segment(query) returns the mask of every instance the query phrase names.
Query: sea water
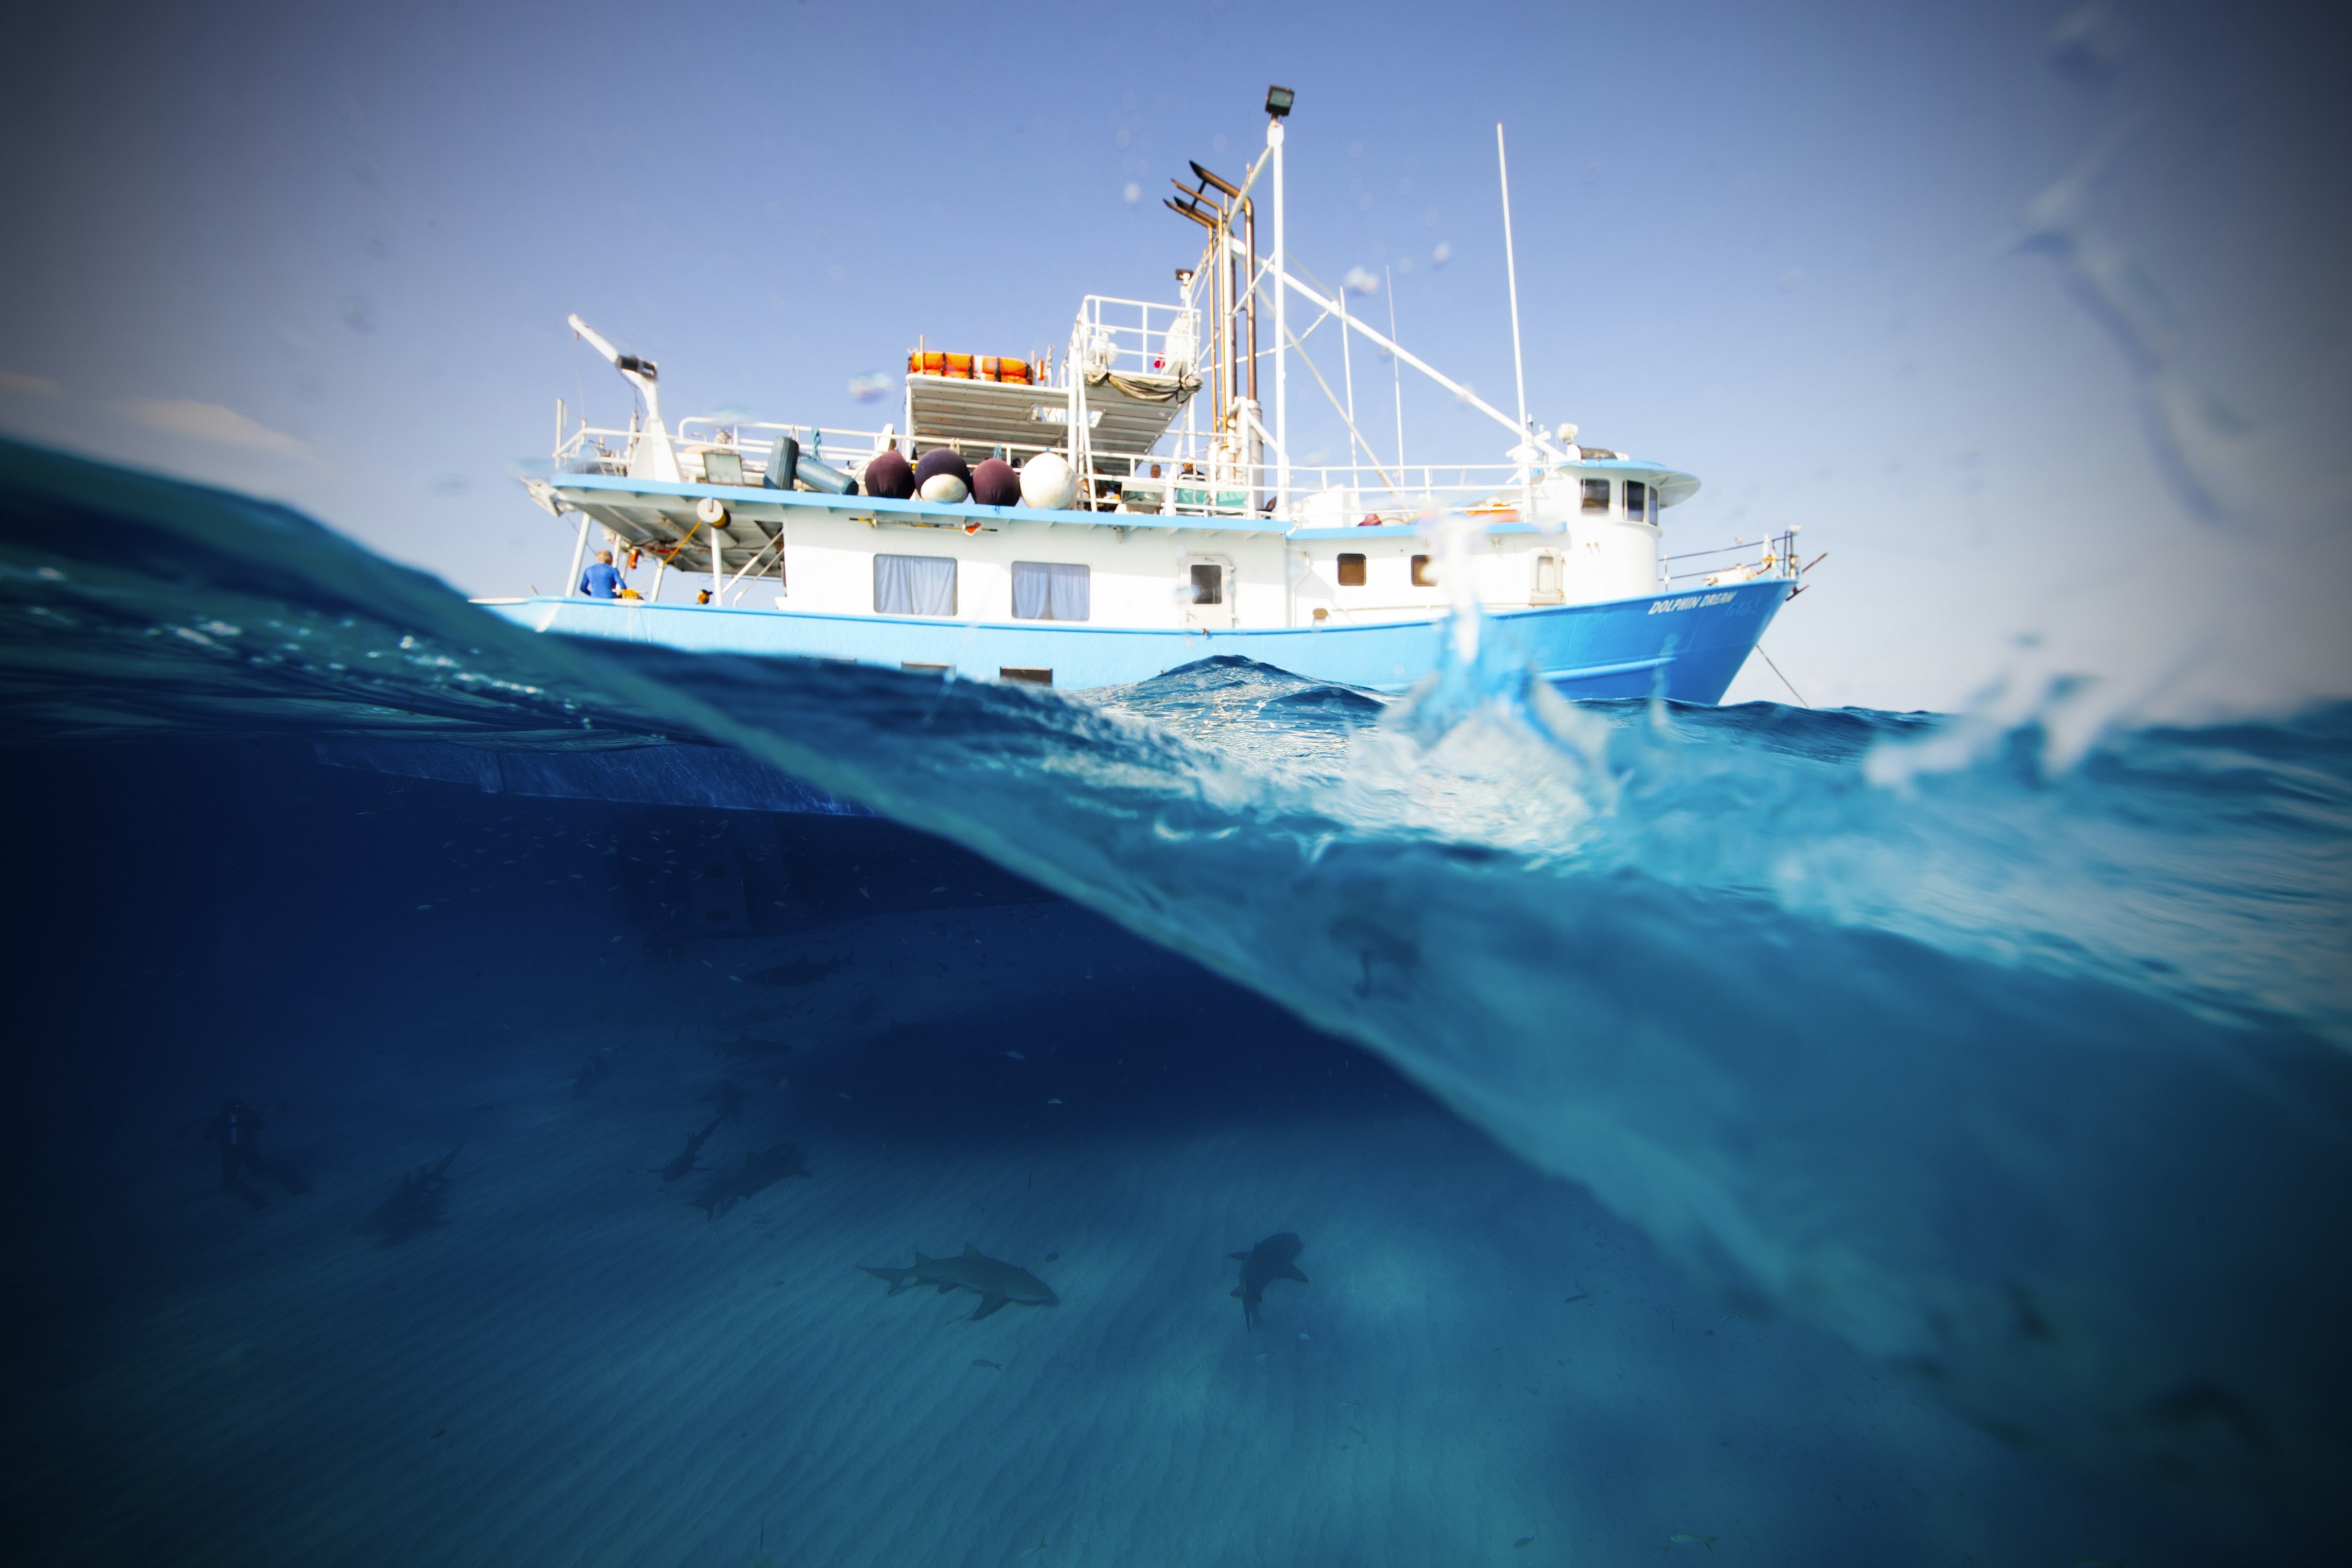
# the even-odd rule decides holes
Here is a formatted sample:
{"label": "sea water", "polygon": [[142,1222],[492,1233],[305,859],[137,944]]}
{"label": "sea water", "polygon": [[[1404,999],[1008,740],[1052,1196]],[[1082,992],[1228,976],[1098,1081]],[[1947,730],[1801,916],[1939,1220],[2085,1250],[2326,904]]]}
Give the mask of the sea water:
{"label": "sea water", "polygon": [[[0,448],[0,568],[12,868],[5,1500],[13,1560],[114,1563],[2294,1563],[2339,1557],[2352,1479],[2348,879],[2352,712],[2084,736],[1912,714],[1559,703],[1493,626],[1457,625],[1444,669],[1395,702],[1217,659],[1126,689],[1073,695],[824,663],[752,662],[530,637],[279,508],[17,447]],[[966,1250],[1026,1272],[1050,1300],[877,1277]],[[225,1180],[213,1129],[226,1097],[257,1111],[262,1161]],[[1303,1248],[1244,1314],[1245,1254],[1282,1235]]]}

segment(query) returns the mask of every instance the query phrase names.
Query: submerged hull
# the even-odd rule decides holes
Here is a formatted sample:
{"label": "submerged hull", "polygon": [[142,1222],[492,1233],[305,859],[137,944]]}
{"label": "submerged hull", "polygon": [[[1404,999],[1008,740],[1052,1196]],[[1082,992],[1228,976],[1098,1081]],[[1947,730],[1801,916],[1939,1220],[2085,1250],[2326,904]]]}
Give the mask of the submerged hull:
{"label": "submerged hull", "polygon": [[[489,602],[485,607],[534,631],[652,644],[688,652],[837,659],[953,671],[961,678],[992,679],[1021,673],[1071,689],[1130,684],[1206,658],[1238,655],[1311,679],[1387,691],[1405,689],[1436,667],[1443,619],[1276,629],[1133,629],[1042,622],[972,622],[908,616],[844,615],[544,596]],[[1489,624],[1515,641],[1557,690],[1571,698],[1663,697],[1695,703],[1717,703],[1795,584],[1787,578],[1769,578],[1741,584],[1594,604],[1494,613]]]}

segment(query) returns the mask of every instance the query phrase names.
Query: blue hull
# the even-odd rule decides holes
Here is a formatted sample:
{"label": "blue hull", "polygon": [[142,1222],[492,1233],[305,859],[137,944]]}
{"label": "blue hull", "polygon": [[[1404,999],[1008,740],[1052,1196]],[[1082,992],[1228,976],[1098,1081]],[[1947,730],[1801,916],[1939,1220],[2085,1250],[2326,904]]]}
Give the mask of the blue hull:
{"label": "blue hull", "polygon": [[[821,614],[541,596],[485,606],[531,630],[654,644],[688,652],[847,659],[874,664],[946,667],[969,679],[996,679],[1006,669],[1048,670],[1055,686],[1076,689],[1130,684],[1205,658],[1239,655],[1311,679],[1387,691],[1403,690],[1436,667],[1443,620],[1302,629],[1185,631],[1029,622],[965,622],[920,617]],[[1490,617],[1558,689],[1572,698],[1664,697],[1696,703],[1717,703],[1795,584],[1785,578],[1591,605],[1498,613]]]}

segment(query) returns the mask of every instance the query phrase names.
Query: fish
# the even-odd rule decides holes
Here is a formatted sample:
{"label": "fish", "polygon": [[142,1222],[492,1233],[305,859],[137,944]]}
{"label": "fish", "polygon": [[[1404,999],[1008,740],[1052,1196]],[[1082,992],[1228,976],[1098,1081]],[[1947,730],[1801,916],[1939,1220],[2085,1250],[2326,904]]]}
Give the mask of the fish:
{"label": "fish", "polygon": [[712,1177],[694,1202],[706,1212],[707,1220],[716,1220],[738,1204],[789,1177],[810,1175],[798,1145],[785,1144],[766,1150],[748,1152],[738,1167],[709,1173]]}
{"label": "fish", "polygon": [[702,1168],[696,1163],[699,1148],[725,1119],[723,1114],[698,1131],[689,1136],[683,1151],[665,1166],[657,1169],[664,1181],[674,1181]]}
{"label": "fish", "polygon": [[1669,1544],[1699,1543],[1711,1554],[1712,1546],[1718,1538],[1712,1536],[1701,1536],[1686,1532],[1676,1532],[1669,1536]]}
{"label": "fish", "polygon": [[1515,1549],[1523,1548],[1533,1543],[1537,1537],[1530,1535],[1515,1540],[1512,1544]]}
{"label": "fish", "polygon": [[1022,1268],[986,1257],[968,1242],[960,1256],[952,1258],[931,1258],[917,1252],[913,1267],[902,1269],[858,1265],[861,1270],[889,1283],[891,1296],[914,1286],[936,1285],[942,1295],[960,1289],[971,1290],[982,1298],[969,1321],[977,1321],[991,1315],[1010,1302],[1036,1306],[1057,1305],[1058,1298],[1049,1287]]}
{"label": "fish", "polygon": [[360,1234],[375,1236],[379,1247],[403,1243],[444,1222],[444,1205],[448,1184],[447,1170],[464,1146],[462,1142],[437,1162],[404,1174],[394,1191],[355,1227]]}
{"label": "fish", "polygon": [[1254,1328],[1259,1321],[1263,1293],[1267,1284],[1276,1279],[1292,1279],[1303,1285],[1309,1282],[1295,1261],[1303,1250],[1303,1243],[1295,1233],[1281,1233],[1260,1241],[1251,1250],[1233,1252],[1229,1258],[1243,1264],[1239,1286],[1230,1294],[1243,1302],[1245,1326]]}
{"label": "fish", "polygon": [[610,1076],[612,1070],[610,1062],[606,1056],[601,1053],[588,1058],[573,1077],[572,1088],[575,1098],[585,1097]]}

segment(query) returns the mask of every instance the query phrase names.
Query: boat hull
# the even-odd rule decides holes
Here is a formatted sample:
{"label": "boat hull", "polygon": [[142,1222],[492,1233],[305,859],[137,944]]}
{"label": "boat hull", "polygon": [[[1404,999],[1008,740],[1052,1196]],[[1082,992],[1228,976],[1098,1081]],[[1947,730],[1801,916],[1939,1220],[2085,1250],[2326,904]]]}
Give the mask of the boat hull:
{"label": "boat hull", "polygon": [[[1135,683],[1207,657],[1241,656],[1307,678],[1384,691],[1402,691],[1435,668],[1445,623],[1441,619],[1268,629],[1134,629],[1045,622],[982,622],[541,596],[488,602],[485,607],[533,631],[656,645],[689,652],[779,658],[816,658],[953,671],[961,678],[994,679],[1014,671],[1048,672],[1055,686],[1084,689]],[[1554,688],[1571,698],[1663,697],[1695,703],[1717,703],[1795,585],[1790,579],[1770,580],[1595,604],[1492,613],[1488,625],[1515,642]]]}

